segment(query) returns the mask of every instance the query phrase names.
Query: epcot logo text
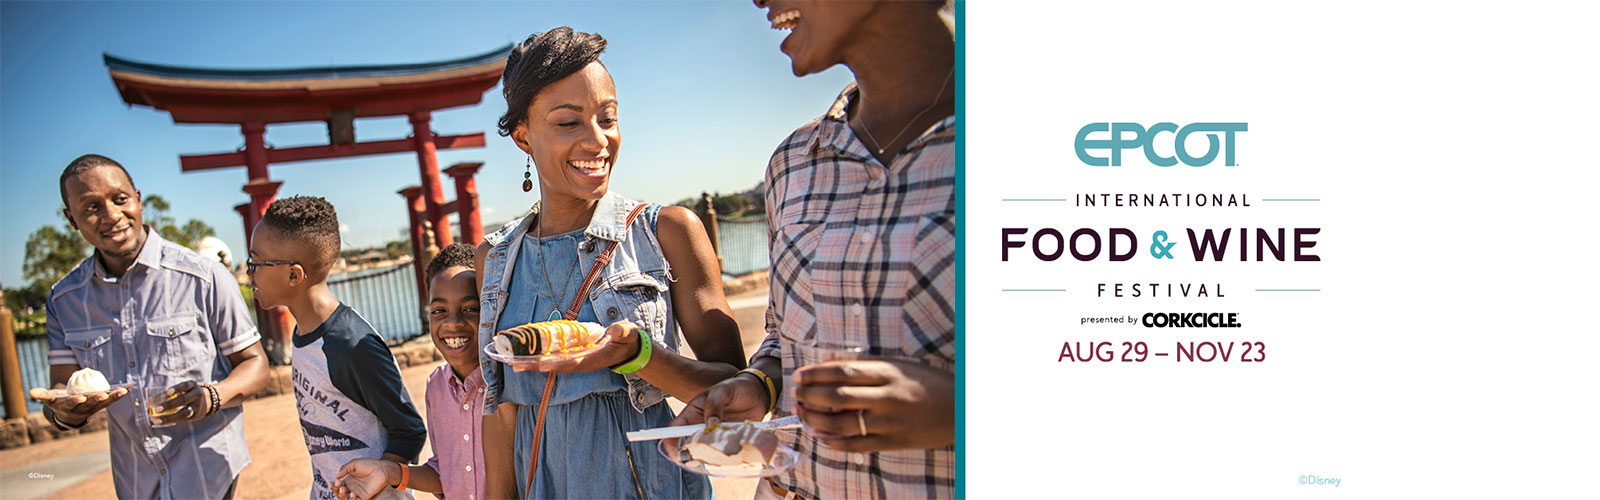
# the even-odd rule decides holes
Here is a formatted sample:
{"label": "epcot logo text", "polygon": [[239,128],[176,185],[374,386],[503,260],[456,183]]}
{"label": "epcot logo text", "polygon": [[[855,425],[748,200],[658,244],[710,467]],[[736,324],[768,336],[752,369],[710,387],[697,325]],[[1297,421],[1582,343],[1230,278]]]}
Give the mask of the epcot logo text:
{"label": "epcot logo text", "polygon": [[[1236,166],[1235,155],[1235,133],[1248,131],[1247,123],[1196,122],[1180,127],[1176,123],[1160,122],[1147,128],[1137,123],[1121,122],[1113,123],[1100,122],[1087,124],[1078,131],[1075,141],[1075,151],[1079,159],[1087,165],[1101,167],[1109,166],[1116,167],[1121,166],[1121,152],[1126,149],[1143,149],[1144,155],[1150,163],[1162,167],[1174,166],[1179,162],[1192,167],[1206,166],[1212,163],[1221,151],[1226,167]],[[1187,151],[1186,140],[1190,135],[1197,132],[1206,133],[1208,147],[1203,155],[1196,156]],[[1174,157],[1161,156],[1156,150],[1157,135],[1168,132],[1173,145]],[[1109,138],[1092,139],[1088,136],[1098,132],[1109,132]],[[1089,150],[1109,150],[1109,156],[1095,156],[1090,154]],[[1218,132],[1224,136],[1219,146]]]}

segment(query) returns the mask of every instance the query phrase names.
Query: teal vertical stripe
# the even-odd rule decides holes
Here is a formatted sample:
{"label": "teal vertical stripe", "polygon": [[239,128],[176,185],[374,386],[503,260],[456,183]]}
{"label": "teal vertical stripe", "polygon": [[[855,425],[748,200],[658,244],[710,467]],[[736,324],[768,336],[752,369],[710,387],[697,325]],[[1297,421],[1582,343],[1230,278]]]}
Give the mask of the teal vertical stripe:
{"label": "teal vertical stripe", "polygon": [[956,133],[955,150],[956,200],[955,305],[955,337],[956,353],[955,374],[955,477],[954,494],[956,498],[967,498],[965,487],[965,341],[965,253],[966,233],[965,131],[965,1],[955,1],[955,81]]}

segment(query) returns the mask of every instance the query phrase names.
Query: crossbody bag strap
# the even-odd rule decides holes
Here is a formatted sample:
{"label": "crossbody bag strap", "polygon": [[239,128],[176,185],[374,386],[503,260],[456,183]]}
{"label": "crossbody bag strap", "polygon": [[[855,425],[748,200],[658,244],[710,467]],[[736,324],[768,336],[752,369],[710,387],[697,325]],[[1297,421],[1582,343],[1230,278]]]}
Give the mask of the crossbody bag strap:
{"label": "crossbody bag strap", "polygon": [[[532,443],[532,450],[524,491],[525,495],[531,495],[531,484],[537,469],[548,404],[553,394],[557,377],[557,373],[548,373],[538,410]],[[618,241],[611,241],[597,257],[595,262],[584,279],[573,302],[564,315],[564,319],[575,321],[588,294],[596,283],[599,273],[610,261],[618,245]],[[641,203],[630,212],[624,222],[623,230],[626,231],[637,217],[650,204]]]}

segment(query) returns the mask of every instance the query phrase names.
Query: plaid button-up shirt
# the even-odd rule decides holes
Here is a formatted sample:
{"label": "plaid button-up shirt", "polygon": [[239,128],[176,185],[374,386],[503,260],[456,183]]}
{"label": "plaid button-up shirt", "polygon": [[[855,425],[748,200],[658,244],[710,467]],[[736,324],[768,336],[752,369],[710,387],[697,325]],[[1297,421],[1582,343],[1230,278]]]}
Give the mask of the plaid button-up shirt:
{"label": "plaid button-up shirt", "polygon": [[[768,355],[782,359],[785,386],[791,386],[794,369],[811,362],[795,345],[860,346],[870,355],[913,359],[944,370],[954,371],[955,225],[955,117],[947,117],[918,136],[887,167],[879,162],[849,128],[846,112],[857,93],[853,83],[843,91],[828,113],[794,131],[772,155],[766,177],[766,200],[771,258],[770,296],[766,324],[768,336],[752,359]],[[803,498],[948,498],[954,494],[954,446],[935,449],[850,454],[829,448],[804,432],[782,438],[802,456],[799,464],[774,480]],[[792,414],[793,396],[783,394],[775,416]]]}

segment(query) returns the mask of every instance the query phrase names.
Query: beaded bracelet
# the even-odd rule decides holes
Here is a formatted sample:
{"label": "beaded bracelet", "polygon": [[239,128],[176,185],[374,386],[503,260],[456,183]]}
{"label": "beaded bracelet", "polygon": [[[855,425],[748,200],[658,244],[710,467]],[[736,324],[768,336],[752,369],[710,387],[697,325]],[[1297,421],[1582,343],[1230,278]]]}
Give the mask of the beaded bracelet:
{"label": "beaded bracelet", "polygon": [[221,403],[219,394],[214,385],[205,385],[204,387],[207,391],[210,397],[210,404],[206,415],[209,416],[216,413],[220,408]]}

